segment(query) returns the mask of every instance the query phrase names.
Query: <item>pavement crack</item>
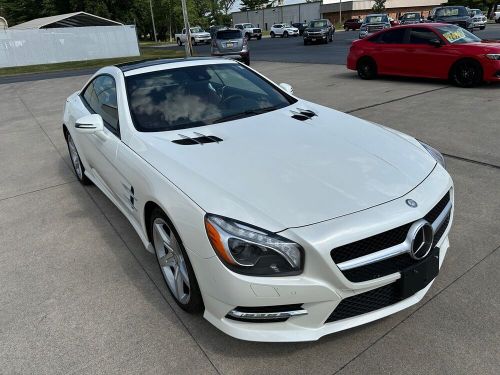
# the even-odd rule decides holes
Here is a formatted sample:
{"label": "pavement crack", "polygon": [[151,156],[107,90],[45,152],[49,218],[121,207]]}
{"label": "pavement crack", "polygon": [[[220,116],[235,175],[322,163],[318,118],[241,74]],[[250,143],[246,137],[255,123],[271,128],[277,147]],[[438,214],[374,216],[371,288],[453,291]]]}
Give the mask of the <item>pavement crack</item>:
{"label": "pavement crack", "polygon": [[457,277],[451,282],[426,301],[419,306],[411,313],[406,317],[374,341],[350,360],[333,373],[333,375],[340,373],[346,367],[353,362],[388,335],[397,328],[408,320],[429,303],[440,295],[450,287],[469,273],[480,264],[492,255],[497,251],[500,250],[500,246],[498,246],[475,263],[471,266],[463,273]]}
{"label": "pavement crack", "polygon": [[450,86],[446,86],[437,88],[429,90],[428,90],[413,94],[397,98],[382,102],[366,106],[361,107],[346,111],[344,112],[349,114],[358,111],[375,107],[395,102],[422,95],[433,92],[441,90],[450,88]]}
{"label": "pavement crack", "polygon": [[1,197],[0,202],[11,199],[31,194],[38,192],[47,190],[61,186],[71,184],[76,182],[76,180],[73,181],[70,181],[57,184],[26,192],[7,197],[2,198]]}

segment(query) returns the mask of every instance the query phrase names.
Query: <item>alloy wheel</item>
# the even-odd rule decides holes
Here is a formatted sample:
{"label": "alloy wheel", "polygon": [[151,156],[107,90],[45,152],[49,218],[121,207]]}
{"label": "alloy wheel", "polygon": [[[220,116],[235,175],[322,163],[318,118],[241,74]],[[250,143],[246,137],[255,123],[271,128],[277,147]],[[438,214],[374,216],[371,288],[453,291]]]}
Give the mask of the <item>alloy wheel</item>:
{"label": "alloy wheel", "polygon": [[181,247],[174,234],[173,228],[162,218],[156,218],[153,222],[153,236],[154,246],[159,264],[165,280],[172,294],[180,303],[184,305],[189,303],[191,294],[190,282],[186,262]]}
{"label": "alloy wheel", "polygon": [[68,141],[67,139],[69,151],[72,164],[79,180],[83,180],[83,170],[79,156],[76,147],[70,134],[68,134]]}
{"label": "alloy wheel", "polygon": [[476,85],[480,83],[481,79],[481,72],[476,63],[471,61],[464,61],[459,64],[456,68],[454,74],[454,79],[457,84],[462,87],[471,87]]}

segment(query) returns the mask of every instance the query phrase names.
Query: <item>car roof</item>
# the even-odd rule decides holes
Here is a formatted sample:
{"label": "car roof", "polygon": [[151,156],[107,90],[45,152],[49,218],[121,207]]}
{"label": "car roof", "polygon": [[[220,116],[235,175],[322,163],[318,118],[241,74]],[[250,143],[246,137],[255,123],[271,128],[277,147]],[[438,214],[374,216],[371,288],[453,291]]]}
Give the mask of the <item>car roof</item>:
{"label": "car roof", "polygon": [[176,63],[180,62],[184,62],[199,61],[205,60],[213,62],[215,60],[221,60],[217,58],[207,57],[191,57],[189,58],[183,58],[161,59],[162,58],[156,59],[152,59],[140,60],[122,63],[113,65],[118,68],[123,72],[128,72],[139,69],[151,67],[159,65]]}

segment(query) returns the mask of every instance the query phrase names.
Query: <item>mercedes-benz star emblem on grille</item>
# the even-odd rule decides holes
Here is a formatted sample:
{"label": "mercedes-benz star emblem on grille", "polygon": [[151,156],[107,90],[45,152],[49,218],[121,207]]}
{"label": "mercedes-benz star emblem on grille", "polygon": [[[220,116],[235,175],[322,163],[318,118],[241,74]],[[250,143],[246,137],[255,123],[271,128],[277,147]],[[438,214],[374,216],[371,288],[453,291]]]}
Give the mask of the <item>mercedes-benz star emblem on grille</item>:
{"label": "mercedes-benz star emblem on grille", "polygon": [[416,260],[420,260],[426,257],[429,253],[431,251],[434,237],[434,232],[432,227],[426,220],[420,220],[413,228],[413,232],[410,249],[409,253],[412,258]]}
{"label": "mercedes-benz star emblem on grille", "polygon": [[417,202],[411,199],[406,199],[406,204],[411,207],[414,208],[416,208],[418,206]]}

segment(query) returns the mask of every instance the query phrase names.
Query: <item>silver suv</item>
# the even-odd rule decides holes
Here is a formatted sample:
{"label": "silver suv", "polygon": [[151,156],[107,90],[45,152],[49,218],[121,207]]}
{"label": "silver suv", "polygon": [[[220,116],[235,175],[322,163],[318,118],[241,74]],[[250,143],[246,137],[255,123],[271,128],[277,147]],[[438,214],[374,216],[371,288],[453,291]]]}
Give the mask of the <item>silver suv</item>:
{"label": "silver suv", "polygon": [[242,61],[247,65],[250,65],[250,57],[247,38],[244,36],[242,31],[238,29],[223,29],[216,32],[211,45],[211,56],[221,56],[231,58]]}

